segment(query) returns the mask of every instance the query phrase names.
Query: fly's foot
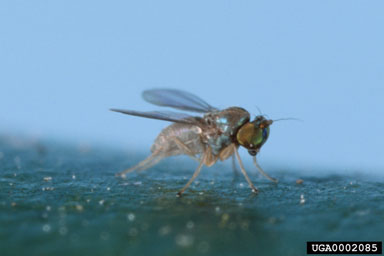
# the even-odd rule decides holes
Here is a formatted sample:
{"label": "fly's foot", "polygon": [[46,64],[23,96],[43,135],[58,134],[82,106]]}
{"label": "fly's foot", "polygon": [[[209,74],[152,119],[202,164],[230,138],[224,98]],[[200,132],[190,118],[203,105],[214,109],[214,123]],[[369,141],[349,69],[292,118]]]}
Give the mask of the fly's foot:
{"label": "fly's foot", "polygon": [[251,188],[253,193],[257,194],[259,192],[257,188],[253,186]]}
{"label": "fly's foot", "polygon": [[126,178],[126,174],[124,173],[117,173],[116,172],[115,177],[119,177],[125,179]]}
{"label": "fly's foot", "polygon": [[176,195],[176,197],[182,197],[182,195],[183,191],[179,191]]}

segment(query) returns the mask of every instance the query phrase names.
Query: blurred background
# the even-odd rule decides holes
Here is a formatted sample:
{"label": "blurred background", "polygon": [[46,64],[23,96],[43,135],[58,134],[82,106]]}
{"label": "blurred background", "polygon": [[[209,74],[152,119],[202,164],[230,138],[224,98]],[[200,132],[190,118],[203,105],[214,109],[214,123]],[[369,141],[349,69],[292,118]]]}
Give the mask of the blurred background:
{"label": "blurred background", "polygon": [[160,109],[143,101],[140,93],[146,89],[161,87],[186,90],[198,95],[212,105],[222,108],[239,105],[257,116],[259,108],[272,119],[294,117],[304,121],[284,121],[273,123],[269,140],[262,149],[259,160],[261,164],[308,167],[334,168],[347,172],[354,170],[373,172],[383,167],[384,123],[382,119],[384,88],[384,32],[384,2],[378,0],[364,1],[332,0],[314,1],[69,1],[0,1],[0,134],[29,137],[138,150],[147,153],[152,142],[167,122],[126,116],[108,111],[111,107],[141,110]]}

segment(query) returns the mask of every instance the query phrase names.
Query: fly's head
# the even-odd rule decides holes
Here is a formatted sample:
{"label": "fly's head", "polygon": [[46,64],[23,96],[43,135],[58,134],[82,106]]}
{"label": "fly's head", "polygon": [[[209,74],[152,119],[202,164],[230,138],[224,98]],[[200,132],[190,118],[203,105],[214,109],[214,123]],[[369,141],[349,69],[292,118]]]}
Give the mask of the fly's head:
{"label": "fly's head", "polygon": [[273,122],[272,120],[267,120],[263,115],[259,115],[251,122],[246,123],[239,129],[237,133],[236,138],[239,144],[247,149],[250,155],[255,156],[259,152],[261,147],[265,143],[268,138],[270,130],[269,127]]}

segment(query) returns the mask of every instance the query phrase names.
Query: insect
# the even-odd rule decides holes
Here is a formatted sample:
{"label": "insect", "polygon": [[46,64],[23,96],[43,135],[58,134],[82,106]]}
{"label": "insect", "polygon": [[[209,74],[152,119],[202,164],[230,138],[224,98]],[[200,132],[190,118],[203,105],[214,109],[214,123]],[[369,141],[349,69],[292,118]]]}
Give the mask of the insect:
{"label": "insect", "polygon": [[187,155],[199,162],[198,166],[193,175],[186,184],[178,193],[179,197],[186,190],[199,174],[204,164],[209,167],[213,165],[218,161],[223,161],[231,157],[235,167],[235,157],[238,160],[241,171],[253,192],[257,193],[258,189],[253,184],[246,172],[238,151],[239,146],[245,147],[253,158],[253,162],[256,167],[265,177],[274,182],[278,181],[267,175],[257,163],[256,156],[260,149],[268,138],[270,131],[269,127],[273,122],[273,120],[268,120],[262,115],[256,116],[254,120],[250,121],[250,114],[245,109],[238,107],[231,107],[221,110],[213,107],[198,97],[190,93],[184,91],[173,89],[154,89],[144,91],[142,95],[144,99],[148,102],[158,106],[169,107],[180,110],[200,113],[202,116],[193,116],[185,113],[166,111],[156,111],[144,112],[132,110],[112,109],[110,110],[125,114],[174,122],[162,130],[155,140],[151,148],[151,155],[136,165],[116,175],[124,177],[126,174],[135,170],[144,170],[156,164],[161,160],[166,157],[178,155]]}

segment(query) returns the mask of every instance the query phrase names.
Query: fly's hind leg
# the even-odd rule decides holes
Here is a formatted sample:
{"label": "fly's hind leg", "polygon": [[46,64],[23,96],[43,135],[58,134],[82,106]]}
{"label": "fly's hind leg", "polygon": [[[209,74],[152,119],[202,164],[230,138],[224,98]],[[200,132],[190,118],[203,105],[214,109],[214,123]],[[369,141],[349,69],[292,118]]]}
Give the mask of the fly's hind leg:
{"label": "fly's hind leg", "polygon": [[157,163],[163,158],[165,157],[162,153],[162,149],[159,149],[144,160],[140,162],[136,165],[119,173],[116,174],[116,176],[119,176],[125,178],[126,174],[132,172],[136,170],[144,170]]}

